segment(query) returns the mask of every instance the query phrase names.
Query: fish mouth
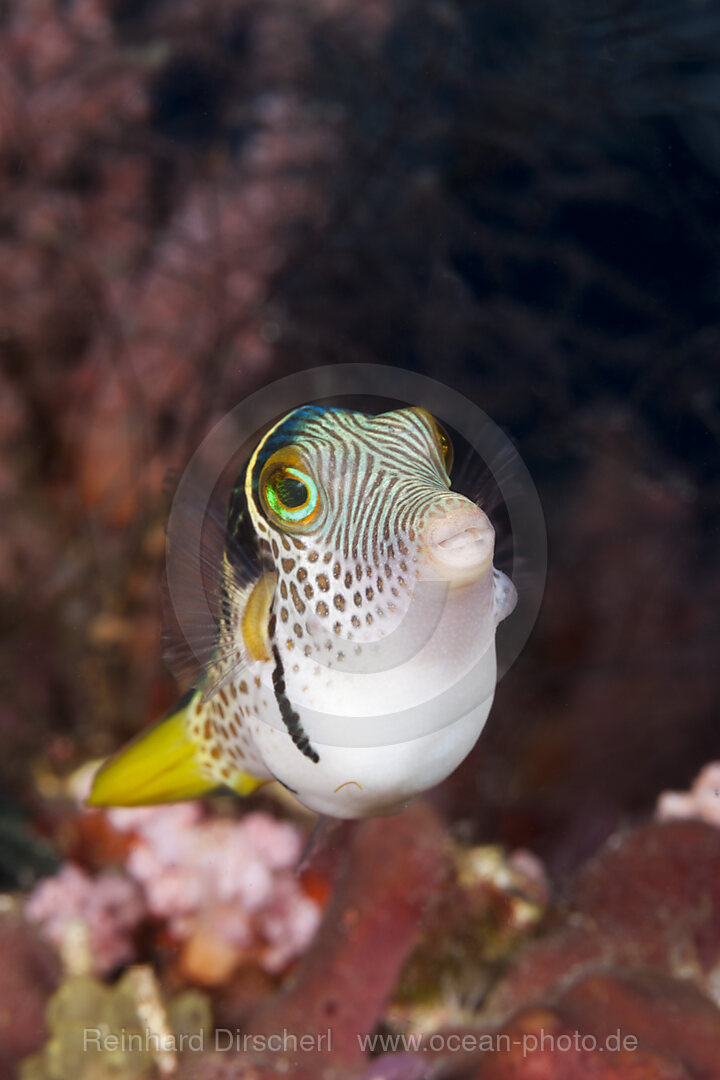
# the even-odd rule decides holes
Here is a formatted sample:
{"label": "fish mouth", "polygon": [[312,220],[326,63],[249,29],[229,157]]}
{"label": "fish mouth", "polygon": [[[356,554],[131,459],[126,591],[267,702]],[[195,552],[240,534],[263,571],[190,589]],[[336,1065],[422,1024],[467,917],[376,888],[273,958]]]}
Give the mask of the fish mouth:
{"label": "fish mouth", "polygon": [[431,565],[441,578],[448,581],[451,585],[464,584],[477,580],[492,564],[494,549],[494,530],[487,516],[477,507],[471,504],[468,508],[452,512],[438,519],[430,525],[427,534],[427,549]]}
{"label": "fish mouth", "polygon": [[452,534],[443,539],[437,541],[437,546],[445,552],[457,552],[460,550],[474,549],[475,545],[485,542],[485,537],[483,531],[476,526],[470,526]]}

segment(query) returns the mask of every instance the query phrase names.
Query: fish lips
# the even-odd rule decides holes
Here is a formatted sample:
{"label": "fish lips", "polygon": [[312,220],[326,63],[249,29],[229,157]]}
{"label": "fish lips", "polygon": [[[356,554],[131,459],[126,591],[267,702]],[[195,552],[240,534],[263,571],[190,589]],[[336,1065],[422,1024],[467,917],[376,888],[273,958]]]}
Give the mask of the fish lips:
{"label": "fish lips", "polygon": [[477,581],[491,569],[494,550],[495,532],[486,514],[476,505],[468,503],[467,507],[452,510],[430,521],[426,529],[423,544],[428,569],[432,575],[447,582],[451,588],[467,585]]}

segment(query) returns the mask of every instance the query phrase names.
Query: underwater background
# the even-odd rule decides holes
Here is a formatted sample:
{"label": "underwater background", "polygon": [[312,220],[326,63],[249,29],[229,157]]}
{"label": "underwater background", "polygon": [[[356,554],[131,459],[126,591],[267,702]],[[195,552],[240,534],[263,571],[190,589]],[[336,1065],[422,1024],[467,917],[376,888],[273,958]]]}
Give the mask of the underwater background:
{"label": "underwater background", "polygon": [[[0,4],[0,904],[0,1075],[32,1077],[265,1076],[548,1078],[679,1078],[720,1076],[720,770],[697,775],[720,756],[720,451],[720,8],[708,1],[484,0],[6,0]],[[541,614],[522,655],[499,686],[489,723],[473,753],[447,782],[399,817],[339,830],[299,876],[294,871],[312,821],[269,797],[124,815],[81,811],[82,766],[108,754],[173,703],[177,689],[162,660],[160,586],[172,479],[215,423],[248,394],[289,373],[346,362],[391,365],[446,382],[481,407],[512,439],[538,487],[548,529],[548,577]],[[257,1047],[202,1053],[79,1054],[76,1035],[86,1023],[131,1029],[141,1002],[168,1031],[334,1032],[333,1049],[274,1054]],[[476,1050],[358,1046],[357,1032],[608,1033],[621,1029],[638,1040],[631,1050]],[[229,885],[214,884],[205,852],[235,866]]]}

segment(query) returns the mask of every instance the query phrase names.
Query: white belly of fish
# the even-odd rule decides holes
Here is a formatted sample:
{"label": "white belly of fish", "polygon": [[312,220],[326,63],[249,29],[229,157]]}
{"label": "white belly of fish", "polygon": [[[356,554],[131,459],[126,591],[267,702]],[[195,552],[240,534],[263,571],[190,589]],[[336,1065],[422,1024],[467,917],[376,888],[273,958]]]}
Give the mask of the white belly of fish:
{"label": "white belly of fish", "polygon": [[347,703],[343,715],[322,713],[299,706],[296,712],[319,760],[315,762],[300,752],[279,719],[252,724],[253,741],[269,772],[297,794],[303,804],[320,813],[348,819],[395,812],[424,791],[444,780],[464,759],[477,741],[490,711],[497,677],[494,639],[467,672],[440,693],[396,711],[385,711],[380,715],[348,715],[352,710]]}

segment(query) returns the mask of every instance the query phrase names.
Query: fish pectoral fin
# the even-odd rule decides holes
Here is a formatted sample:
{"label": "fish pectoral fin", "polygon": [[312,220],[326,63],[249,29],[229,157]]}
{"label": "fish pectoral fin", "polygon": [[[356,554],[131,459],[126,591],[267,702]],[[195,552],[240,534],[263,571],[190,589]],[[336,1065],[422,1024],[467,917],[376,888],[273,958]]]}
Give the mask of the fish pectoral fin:
{"label": "fish pectoral fin", "polygon": [[147,805],[200,798],[216,790],[219,784],[203,772],[196,747],[187,731],[187,713],[200,697],[199,691],[187,697],[178,709],[159,721],[147,731],[143,732],[107,761],[96,774],[90,795],[86,801],[90,807]]}
{"label": "fish pectoral fin", "polygon": [[271,648],[269,634],[269,626],[270,614],[278,578],[276,571],[269,571],[258,580],[250,592],[243,612],[241,624],[243,638],[250,658],[254,660],[268,660],[271,656]]}

